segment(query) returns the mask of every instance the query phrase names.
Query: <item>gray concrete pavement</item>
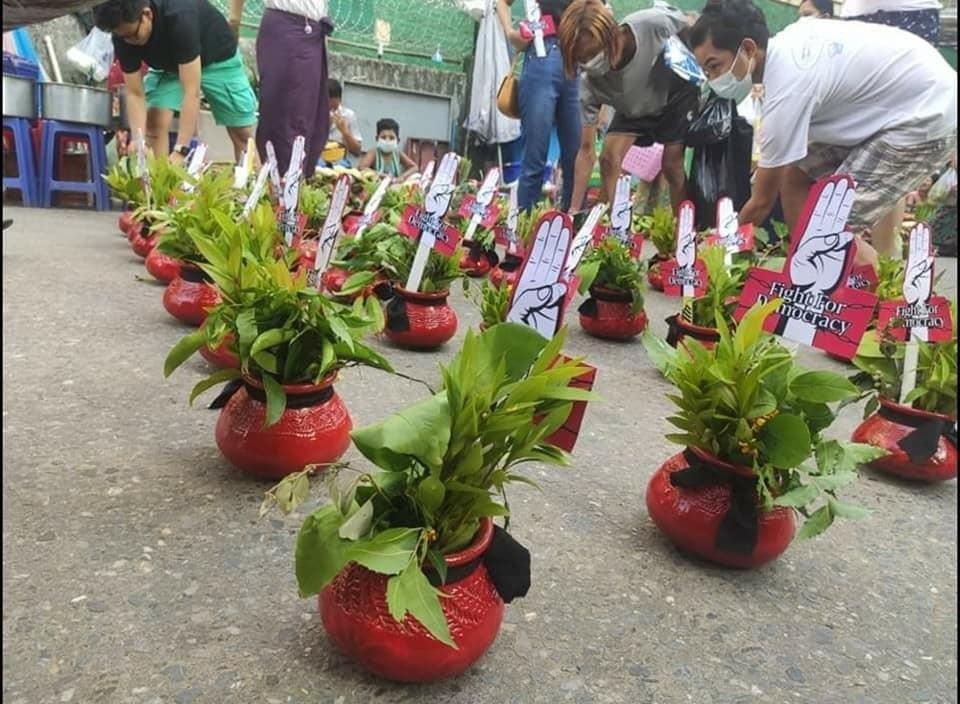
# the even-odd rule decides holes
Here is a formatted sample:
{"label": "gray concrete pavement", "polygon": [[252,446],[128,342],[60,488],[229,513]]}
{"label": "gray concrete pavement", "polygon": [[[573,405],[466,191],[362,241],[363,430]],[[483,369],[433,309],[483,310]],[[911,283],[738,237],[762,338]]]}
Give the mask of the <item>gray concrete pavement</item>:
{"label": "gray concrete pavement", "polygon": [[[653,369],[639,343],[615,344],[588,339],[573,321],[568,348],[600,367],[597,388],[604,400],[591,406],[571,469],[531,468],[543,492],[521,487],[512,492],[515,533],[533,554],[533,585],[528,596],[509,606],[503,630],[488,655],[459,680],[427,686],[400,686],[374,680],[330,649],[312,600],[299,600],[292,568],[294,536],[303,514],[256,519],[265,484],[238,474],[220,457],[212,436],[216,412],[186,405],[190,387],[208,367],[197,359],[165,381],[160,370],[167,350],[186,331],[161,308],[161,286],[141,280],[146,271],[116,230],[116,214],[10,209],[15,225],[3,234],[3,699],[8,704],[362,703],[377,702],[644,704],[896,704],[957,702],[957,485],[912,486],[868,474],[845,495],[874,512],[866,520],[841,522],[816,541],[795,544],[778,562],[752,572],[729,571],[684,558],[656,531],[645,511],[644,490],[652,471],[678,448],[665,441],[668,387]],[[350,370],[338,385],[357,426],[375,420],[424,393],[417,385],[372,371]],[[400,371],[435,380],[437,362],[453,354],[455,342],[437,355],[388,351]],[[656,331],[676,303],[652,292],[646,304]],[[860,409],[850,409],[829,434],[849,438]],[[802,363],[822,368],[842,368],[813,350],[800,350]],[[465,329],[479,317],[459,294],[455,303]],[[956,295],[956,260],[946,260],[948,288]]]}

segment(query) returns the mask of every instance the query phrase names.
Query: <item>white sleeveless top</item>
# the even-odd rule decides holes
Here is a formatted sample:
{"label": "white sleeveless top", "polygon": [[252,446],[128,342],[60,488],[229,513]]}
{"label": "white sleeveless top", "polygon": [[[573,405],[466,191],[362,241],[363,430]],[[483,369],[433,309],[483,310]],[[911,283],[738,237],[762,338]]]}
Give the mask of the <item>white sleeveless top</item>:
{"label": "white sleeveless top", "polygon": [[319,21],[325,17],[327,13],[326,0],[264,0],[264,6],[268,9],[272,9],[297,15],[302,16],[315,21]]}

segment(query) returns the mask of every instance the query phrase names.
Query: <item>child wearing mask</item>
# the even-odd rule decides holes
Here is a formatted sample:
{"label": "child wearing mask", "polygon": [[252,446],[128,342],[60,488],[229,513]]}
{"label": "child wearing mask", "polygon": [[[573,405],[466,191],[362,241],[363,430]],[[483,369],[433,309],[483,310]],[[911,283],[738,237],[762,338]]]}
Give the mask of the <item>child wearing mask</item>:
{"label": "child wearing mask", "polygon": [[399,126],[396,120],[389,118],[383,118],[376,123],[377,138],[376,147],[368,151],[360,160],[358,167],[361,170],[373,169],[378,173],[392,176],[396,180],[403,180],[417,172],[417,165],[413,160],[399,149]]}

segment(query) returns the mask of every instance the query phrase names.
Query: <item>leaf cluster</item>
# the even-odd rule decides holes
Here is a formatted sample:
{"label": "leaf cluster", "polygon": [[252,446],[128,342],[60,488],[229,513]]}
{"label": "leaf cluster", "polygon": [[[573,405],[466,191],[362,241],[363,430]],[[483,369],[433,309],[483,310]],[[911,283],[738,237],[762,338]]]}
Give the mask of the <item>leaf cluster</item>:
{"label": "leaf cluster", "polygon": [[590,247],[584,256],[577,270],[581,279],[580,292],[585,294],[592,286],[629,295],[631,299],[631,313],[636,314],[643,308],[645,284],[646,264],[632,256],[630,246],[613,236],[607,236],[597,245]]}

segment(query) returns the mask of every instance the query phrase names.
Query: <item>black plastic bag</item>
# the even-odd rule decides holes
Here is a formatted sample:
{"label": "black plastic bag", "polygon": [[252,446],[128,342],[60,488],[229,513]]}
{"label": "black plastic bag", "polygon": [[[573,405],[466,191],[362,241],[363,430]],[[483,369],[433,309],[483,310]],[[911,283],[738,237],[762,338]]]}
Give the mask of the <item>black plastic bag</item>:
{"label": "black plastic bag", "polygon": [[696,210],[696,228],[714,228],[716,224],[716,204],[720,197],[727,196],[732,199],[735,209],[739,211],[749,198],[751,191],[750,177],[753,140],[753,129],[745,119],[736,116],[734,107],[730,133],[727,138],[719,143],[701,145],[694,148],[693,160],[688,185],[688,195]]}
{"label": "black plastic bag", "polygon": [[718,144],[728,139],[733,129],[733,122],[737,115],[735,103],[731,100],[719,98],[712,93],[698,115],[690,124],[685,141],[687,146],[696,148],[701,146]]}

